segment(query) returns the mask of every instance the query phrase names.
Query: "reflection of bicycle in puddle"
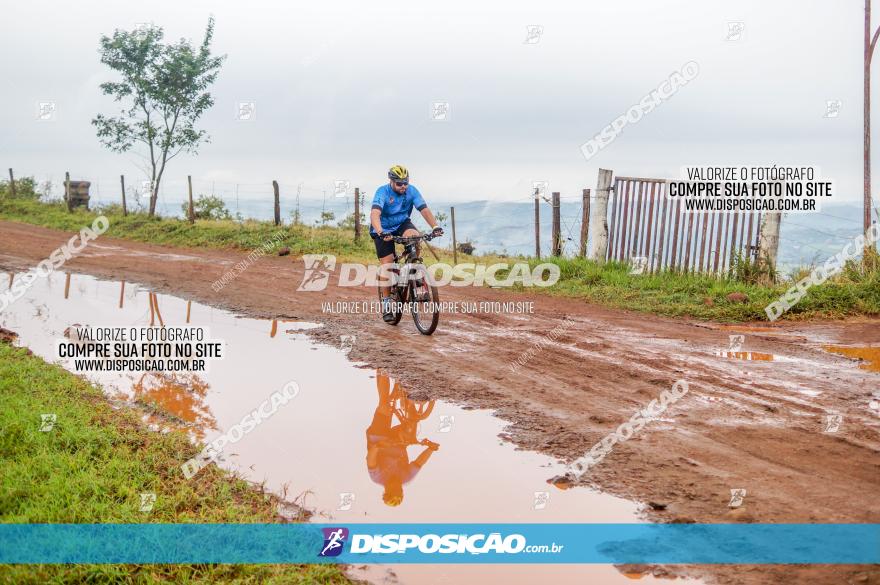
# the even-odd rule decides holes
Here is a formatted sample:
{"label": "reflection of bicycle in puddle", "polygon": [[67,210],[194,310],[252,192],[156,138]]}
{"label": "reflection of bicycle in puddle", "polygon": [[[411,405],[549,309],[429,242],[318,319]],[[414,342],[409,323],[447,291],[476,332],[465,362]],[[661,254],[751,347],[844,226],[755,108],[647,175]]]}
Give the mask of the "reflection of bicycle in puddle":
{"label": "reflection of bicycle in puddle", "polygon": [[[371,479],[384,487],[383,502],[390,506],[399,506],[403,500],[403,485],[412,481],[434,452],[439,449],[439,444],[427,439],[418,439],[419,422],[428,418],[433,410],[435,401],[417,401],[409,398],[397,381],[392,387],[389,377],[377,371],[376,380],[378,395],[378,403],[371,424],[366,430],[367,446],[367,466]],[[410,461],[407,446],[420,445],[426,447],[414,460]]]}

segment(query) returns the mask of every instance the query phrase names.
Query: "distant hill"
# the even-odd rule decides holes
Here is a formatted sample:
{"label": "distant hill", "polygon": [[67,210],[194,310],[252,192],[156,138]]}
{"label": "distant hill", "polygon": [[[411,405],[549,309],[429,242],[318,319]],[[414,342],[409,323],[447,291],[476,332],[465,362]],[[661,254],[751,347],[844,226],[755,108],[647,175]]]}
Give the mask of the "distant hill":
{"label": "distant hill", "polygon": [[[456,229],[458,241],[473,241],[477,253],[503,253],[511,255],[534,255],[534,205],[532,201],[502,202],[480,201],[456,202],[429,201],[433,210],[448,214],[450,205],[454,205],[456,210]],[[819,213],[789,214],[783,218],[780,240],[779,268],[784,272],[822,261],[841,250],[846,243],[861,232],[861,203],[826,204]],[[322,210],[334,211],[336,223],[352,212],[352,198],[329,197],[324,201],[311,199],[301,200],[300,209],[303,222],[313,224],[319,219]],[[565,255],[576,254],[579,246],[581,209],[579,200],[563,200],[561,204],[561,218]],[[225,202],[233,214],[239,212],[245,218],[269,220],[273,218],[273,203],[268,199],[242,199]],[[550,254],[551,217],[550,205],[541,203],[541,254]],[[169,216],[182,216],[180,206],[183,200],[161,198],[158,207],[159,214]],[[291,212],[296,206],[295,199],[281,198],[282,218],[289,222]],[[421,225],[421,221],[414,212],[415,225]]]}

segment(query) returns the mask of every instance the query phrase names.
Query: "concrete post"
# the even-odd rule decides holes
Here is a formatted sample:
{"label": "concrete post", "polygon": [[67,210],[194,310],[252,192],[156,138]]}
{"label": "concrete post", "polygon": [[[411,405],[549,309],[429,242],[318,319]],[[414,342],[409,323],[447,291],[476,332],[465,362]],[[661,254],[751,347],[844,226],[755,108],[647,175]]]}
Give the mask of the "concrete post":
{"label": "concrete post", "polygon": [[759,240],[759,261],[765,262],[771,270],[775,270],[777,262],[780,229],[781,223],[781,213],[777,212],[770,212],[763,214],[760,227]]}
{"label": "concrete post", "polygon": [[607,214],[609,197],[613,171],[605,169],[599,169],[597,184],[595,204],[591,208],[590,225],[589,231],[592,235],[592,240],[590,258],[596,261],[605,262],[608,246],[608,229]]}

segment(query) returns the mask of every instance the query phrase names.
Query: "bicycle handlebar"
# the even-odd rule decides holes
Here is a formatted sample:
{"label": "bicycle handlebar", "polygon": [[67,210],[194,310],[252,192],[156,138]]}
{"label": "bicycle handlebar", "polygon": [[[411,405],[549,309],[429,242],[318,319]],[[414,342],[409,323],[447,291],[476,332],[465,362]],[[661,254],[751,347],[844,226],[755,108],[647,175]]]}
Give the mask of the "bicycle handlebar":
{"label": "bicycle handlebar", "polygon": [[405,244],[414,243],[421,240],[429,241],[437,237],[432,234],[434,233],[428,233],[417,236],[393,236],[392,241],[399,244]]}

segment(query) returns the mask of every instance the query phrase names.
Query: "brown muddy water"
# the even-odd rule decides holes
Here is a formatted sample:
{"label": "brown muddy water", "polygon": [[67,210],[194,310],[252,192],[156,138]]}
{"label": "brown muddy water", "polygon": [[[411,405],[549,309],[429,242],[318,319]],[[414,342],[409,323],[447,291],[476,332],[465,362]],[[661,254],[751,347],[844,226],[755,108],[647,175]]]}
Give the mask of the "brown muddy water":
{"label": "brown muddy water", "polygon": [[[96,327],[206,326],[210,337],[225,341],[225,358],[211,362],[207,372],[196,374],[89,373],[84,375],[111,395],[135,404],[146,413],[143,418],[159,430],[177,427],[186,429],[195,442],[209,442],[237,423],[292,379],[300,386],[297,396],[223,452],[221,465],[313,511],[313,522],[402,522],[613,523],[641,521],[639,504],[581,487],[554,486],[547,481],[565,470],[561,463],[543,454],[517,450],[497,436],[506,425],[490,412],[466,409],[440,400],[415,401],[391,378],[348,361],[345,350],[315,343],[303,332],[317,324],[244,318],[219,309],[152,292],[136,284],[98,280],[89,276],[57,274],[37,279],[25,295],[0,313],[0,325],[19,334],[18,343],[50,362],[59,362],[70,370],[74,364],[57,359],[56,342],[75,324]],[[647,582],[659,581],[651,575],[626,574],[609,565],[459,565],[389,565],[352,568],[353,575],[378,583],[534,583],[547,578],[557,584]],[[0,273],[0,283],[11,285],[14,275]],[[342,348],[357,344],[357,337],[341,340]]]}
{"label": "brown muddy water", "polygon": [[868,371],[875,372],[880,372],[880,346],[850,346],[828,345],[824,347],[828,351],[854,359],[856,359],[862,362],[859,367]]}

